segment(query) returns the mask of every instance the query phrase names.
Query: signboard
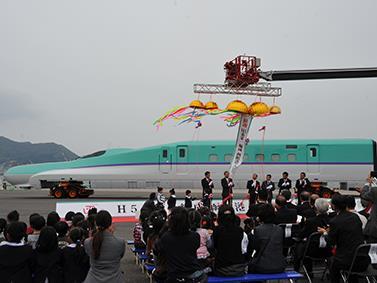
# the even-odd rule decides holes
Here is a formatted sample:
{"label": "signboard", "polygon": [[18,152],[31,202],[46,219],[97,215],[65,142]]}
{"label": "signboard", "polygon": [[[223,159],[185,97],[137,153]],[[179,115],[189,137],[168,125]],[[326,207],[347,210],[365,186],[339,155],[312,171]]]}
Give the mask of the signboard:
{"label": "signboard", "polygon": [[253,117],[247,114],[242,114],[239,126],[238,132],[233,160],[232,159],[230,170],[229,170],[231,175],[233,175],[238,167],[242,164],[248,140],[247,138]]}
{"label": "signboard", "polygon": [[[140,210],[145,201],[146,200],[139,199],[137,200],[111,200],[107,201],[97,200],[89,201],[91,200],[81,201],[58,201],[56,204],[56,210],[59,215],[64,216],[67,212],[71,211],[76,212],[80,212],[86,215],[90,209],[95,207],[98,211],[101,210],[107,210],[111,214],[113,218],[113,222],[137,222],[140,212]],[[234,199],[233,202],[233,207],[236,213],[241,217],[245,215],[248,209],[249,205],[248,200]],[[212,204],[213,212],[218,213],[218,210],[222,203],[222,200],[218,199],[213,199]],[[184,206],[184,200],[177,199],[176,206]],[[193,200],[193,207],[197,208],[199,200]]]}

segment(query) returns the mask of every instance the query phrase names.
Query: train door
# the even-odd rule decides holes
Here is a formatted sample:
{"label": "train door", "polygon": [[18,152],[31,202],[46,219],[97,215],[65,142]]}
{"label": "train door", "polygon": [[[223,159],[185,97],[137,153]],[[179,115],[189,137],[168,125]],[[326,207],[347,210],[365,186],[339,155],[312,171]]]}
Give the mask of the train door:
{"label": "train door", "polygon": [[161,173],[168,174],[172,169],[172,164],[171,155],[170,151],[168,147],[165,147],[161,148],[161,151],[159,155],[159,170]]}
{"label": "train door", "polygon": [[320,173],[320,149],[319,145],[307,145],[307,172],[310,173]]}
{"label": "train door", "polygon": [[176,160],[177,164],[176,169],[177,173],[183,174],[188,173],[188,147],[186,146],[177,146],[176,149]]}

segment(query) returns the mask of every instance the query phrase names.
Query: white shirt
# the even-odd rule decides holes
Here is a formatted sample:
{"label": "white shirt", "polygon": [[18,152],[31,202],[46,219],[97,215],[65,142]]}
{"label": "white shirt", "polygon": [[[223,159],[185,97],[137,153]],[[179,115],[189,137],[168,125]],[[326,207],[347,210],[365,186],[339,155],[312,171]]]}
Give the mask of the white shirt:
{"label": "white shirt", "polygon": [[362,224],[362,227],[363,231],[366,225],[368,220],[367,219],[364,215],[361,214],[356,211],[351,211],[354,213],[358,216]]}
{"label": "white shirt", "polygon": [[244,231],[243,236],[243,238],[241,242],[241,248],[242,254],[246,254],[247,253],[247,249],[249,242],[249,240],[247,235]]}
{"label": "white shirt", "polygon": [[6,241],[4,241],[0,243],[0,246],[6,246],[4,245],[11,246],[24,246],[25,244],[23,242],[19,243],[10,242]]}

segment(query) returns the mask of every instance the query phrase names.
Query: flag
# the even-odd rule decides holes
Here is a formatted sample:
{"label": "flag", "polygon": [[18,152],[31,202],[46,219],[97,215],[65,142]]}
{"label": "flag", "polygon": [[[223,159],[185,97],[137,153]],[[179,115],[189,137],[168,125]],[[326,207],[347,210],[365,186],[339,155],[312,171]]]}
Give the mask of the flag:
{"label": "flag", "polygon": [[262,127],[257,131],[265,131],[266,130],[266,126],[264,126]]}

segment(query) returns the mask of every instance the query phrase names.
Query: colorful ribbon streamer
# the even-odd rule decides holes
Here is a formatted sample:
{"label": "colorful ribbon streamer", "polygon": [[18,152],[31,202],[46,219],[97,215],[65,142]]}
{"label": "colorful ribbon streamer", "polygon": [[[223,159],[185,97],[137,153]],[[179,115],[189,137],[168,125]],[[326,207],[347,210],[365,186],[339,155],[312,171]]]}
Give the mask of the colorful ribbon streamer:
{"label": "colorful ribbon streamer", "polygon": [[235,112],[225,110],[217,109],[210,110],[206,109],[193,108],[186,106],[179,106],[181,107],[176,107],[170,110],[163,115],[154,122],[153,125],[157,126],[158,130],[162,126],[164,122],[168,120],[172,120],[176,121],[180,125],[188,123],[195,123],[197,128],[202,125],[201,120],[204,117],[209,115],[214,116],[223,114],[227,114],[219,117],[224,121],[225,121],[228,127],[234,127],[239,123],[240,119],[240,114]]}

